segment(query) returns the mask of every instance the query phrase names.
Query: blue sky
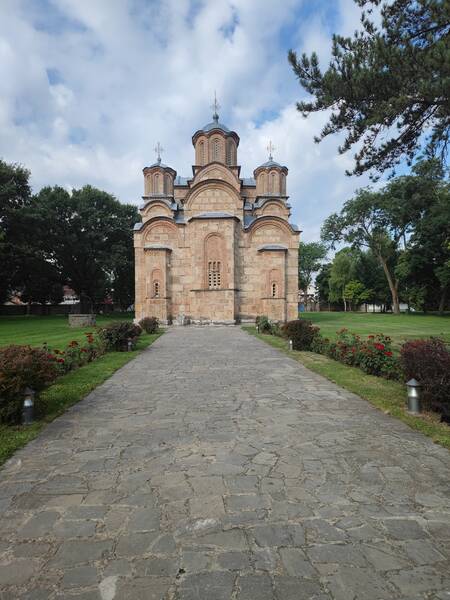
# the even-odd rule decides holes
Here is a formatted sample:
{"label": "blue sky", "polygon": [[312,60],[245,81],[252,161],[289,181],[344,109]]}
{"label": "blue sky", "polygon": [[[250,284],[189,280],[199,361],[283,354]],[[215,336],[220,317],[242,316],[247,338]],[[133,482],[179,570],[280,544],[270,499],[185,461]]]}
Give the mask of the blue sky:
{"label": "blue sky", "polygon": [[294,106],[304,95],[287,61],[287,50],[317,51],[323,65],[329,59],[331,34],[337,32],[351,35],[359,23],[359,10],[352,0],[204,0],[2,0],[0,7],[0,155],[4,160],[22,163],[31,170],[33,189],[58,184],[71,189],[89,183],[115,194],[121,201],[139,204],[143,189],[142,168],[155,160],[153,149],[158,140],[165,149],[163,160],[183,176],[190,175],[194,155],[191,140],[192,133],[211,120],[211,104],[216,89],[220,105],[220,120],[236,131],[241,139],[238,156],[243,176],[251,176],[254,168],[267,159],[266,147],[270,138],[275,146],[275,159],[289,167],[288,190],[292,207],[292,220],[301,227],[305,241],[318,239],[321,222],[359,188],[369,183],[367,178],[347,178],[343,172],[352,164],[351,156],[338,156],[339,138],[330,138],[318,145],[312,141],[327,118],[323,114],[303,119]]}

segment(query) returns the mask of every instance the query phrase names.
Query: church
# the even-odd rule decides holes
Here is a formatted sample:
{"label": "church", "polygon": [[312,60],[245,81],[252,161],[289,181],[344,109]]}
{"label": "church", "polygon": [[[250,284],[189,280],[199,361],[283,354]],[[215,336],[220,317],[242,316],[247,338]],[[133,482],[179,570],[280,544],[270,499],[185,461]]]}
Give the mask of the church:
{"label": "church", "polygon": [[134,226],[135,266],[135,313],[137,322],[147,316],[155,316],[163,323],[220,323],[229,324],[254,321],[257,316],[266,315],[272,320],[281,322],[297,318],[299,229],[289,221],[290,213],[286,183],[288,168],[274,161],[270,144],[268,161],[256,167],[251,178],[242,177],[238,159],[239,136],[220,122],[215,101],[213,121],[195,132],[192,138],[195,154],[191,177],[183,177],[161,161],[159,143],[156,150],[158,157],[155,163],[143,169],[144,181],[143,203],[140,208],[142,221]]}

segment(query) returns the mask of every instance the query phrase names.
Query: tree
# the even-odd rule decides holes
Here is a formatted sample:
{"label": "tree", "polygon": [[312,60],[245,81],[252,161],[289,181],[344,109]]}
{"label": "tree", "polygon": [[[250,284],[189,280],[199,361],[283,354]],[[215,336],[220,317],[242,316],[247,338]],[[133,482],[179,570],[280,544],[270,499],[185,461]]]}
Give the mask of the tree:
{"label": "tree", "polygon": [[303,290],[304,294],[304,302],[307,303],[308,289],[312,282],[313,274],[319,270],[322,262],[326,258],[327,250],[326,246],[319,242],[300,242],[298,254],[299,255],[298,264],[299,288]]}
{"label": "tree", "polygon": [[22,166],[15,164],[9,164],[0,159],[0,302],[4,301],[10,292],[14,276],[18,269],[20,258],[20,253],[17,248],[14,234],[21,226],[21,210],[31,204],[31,190],[29,182],[30,173]]}
{"label": "tree", "polygon": [[330,302],[329,296],[330,294],[330,279],[331,273],[332,263],[327,263],[322,265],[320,270],[316,277],[315,282],[320,303],[321,302]]}
{"label": "tree", "polygon": [[355,259],[354,254],[351,248],[345,248],[336,253],[331,266],[329,282],[329,300],[332,302],[343,302],[345,311],[347,311],[347,299],[345,293],[345,289],[347,285],[354,278],[355,270]]}
{"label": "tree", "polygon": [[130,205],[123,205],[110,194],[90,186],[86,186],[78,190],[73,190],[71,194],[59,187],[44,187],[34,198],[32,216],[36,230],[44,234],[40,240],[39,245],[47,260],[57,267],[65,283],[69,284],[80,297],[81,311],[91,311],[94,304],[103,302],[108,293],[114,294],[116,286],[121,289],[120,296],[124,297],[123,286],[127,287],[127,294],[130,298],[133,293],[133,242],[132,229],[134,224],[139,218],[136,208]]}
{"label": "tree", "polygon": [[349,302],[351,310],[354,310],[356,306],[364,303],[368,301],[370,297],[371,293],[364,285],[364,284],[357,280],[350,280],[346,285],[344,289],[343,296],[344,299]]}
{"label": "tree", "polygon": [[[314,97],[313,101],[300,101],[296,107],[306,117],[313,112],[326,111],[332,113],[315,142],[335,133],[345,132],[345,139],[338,152],[345,153],[356,145],[355,164],[350,174],[360,175],[365,172],[382,172],[393,167],[406,157],[410,165],[425,140],[428,154],[439,158],[444,163],[450,134],[450,101],[449,97],[450,51],[448,40],[450,29],[450,3],[445,0],[354,0],[363,10],[361,20],[362,27],[351,38],[334,35],[332,41],[332,59],[325,72],[320,69],[318,56],[314,51],[309,58],[305,53],[298,59],[297,54],[290,49],[288,57],[294,71],[304,89]],[[374,9],[381,11],[381,26],[375,26],[372,16]]]}

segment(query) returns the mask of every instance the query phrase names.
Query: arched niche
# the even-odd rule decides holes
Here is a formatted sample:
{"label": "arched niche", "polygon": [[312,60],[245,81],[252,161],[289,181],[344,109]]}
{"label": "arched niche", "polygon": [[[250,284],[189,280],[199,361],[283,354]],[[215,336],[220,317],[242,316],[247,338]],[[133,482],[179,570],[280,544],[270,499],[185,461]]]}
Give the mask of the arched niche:
{"label": "arched niche", "polygon": [[149,219],[158,216],[172,217],[173,213],[171,209],[163,202],[149,202],[141,212],[144,223]]}
{"label": "arched niche", "polygon": [[204,241],[204,287],[207,289],[219,289],[227,287],[226,245],[223,236],[215,232],[207,235]]}
{"label": "arched niche", "polygon": [[142,232],[144,239],[144,244],[146,245],[153,244],[172,247],[178,246],[178,231],[176,225],[168,219],[156,218],[158,219],[147,223]]}
{"label": "arched niche", "polygon": [[242,200],[239,193],[234,186],[225,181],[215,181],[208,180],[204,181],[200,181],[191,191],[187,196],[185,202],[185,212],[188,212],[189,216],[194,216],[199,213],[220,211],[218,212],[226,212],[237,216],[242,214]]}

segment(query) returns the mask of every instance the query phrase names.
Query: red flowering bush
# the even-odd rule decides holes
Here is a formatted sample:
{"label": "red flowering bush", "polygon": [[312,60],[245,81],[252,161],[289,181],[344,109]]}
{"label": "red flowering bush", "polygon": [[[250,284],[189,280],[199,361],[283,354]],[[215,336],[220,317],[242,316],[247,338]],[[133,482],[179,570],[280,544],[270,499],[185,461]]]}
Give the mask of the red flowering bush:
{"label": "red flowering bush", "polygon": [[445,421],[450,422],[450,353],[443,341],[437,338],[414,340],[406,342],[402,347],[400,353],[400,361],[406,381],[414,377],[422,386],[424,403],[429,408],[440,413]]}
{"label": "red flowering bush", "polygon": [[58,373],[56,357],[45,349],[35,348],[28,346],[11,345],[5,348],[0,349],[0,422],[7,423],[16,423],[20,421],[24,390],[28,387],[38,392],[47,386],[56,378]]}
{"label": "red flowering bush", "polygon": [[345,327],[337,332],[337,336],[336,341],[329,343],[326,353],[329,356],[334,359],[349,365],[353,366],[357,364],[357,358],[360,345],[360,337],[357,335],[349,332]]}
{"label": "red flowering bush", "polygon": [[121,322],[113,322],[100,330],[100,337],[107,351],[126,351],[128,347],[128,341],[131,341],[134,346],[137,339],[142,332],[142,330],[139,326],[127,321]]}
{"label": "red flowering bush", "polygon": [[357,356],[357,364],[366,373],[391,379],[398,379],[400,376],[400,369],[398,360],[394,355],[392,349],[392,342],[390,337],[382,334],[368,336],[367,340],[363,341],[360,345]]}

